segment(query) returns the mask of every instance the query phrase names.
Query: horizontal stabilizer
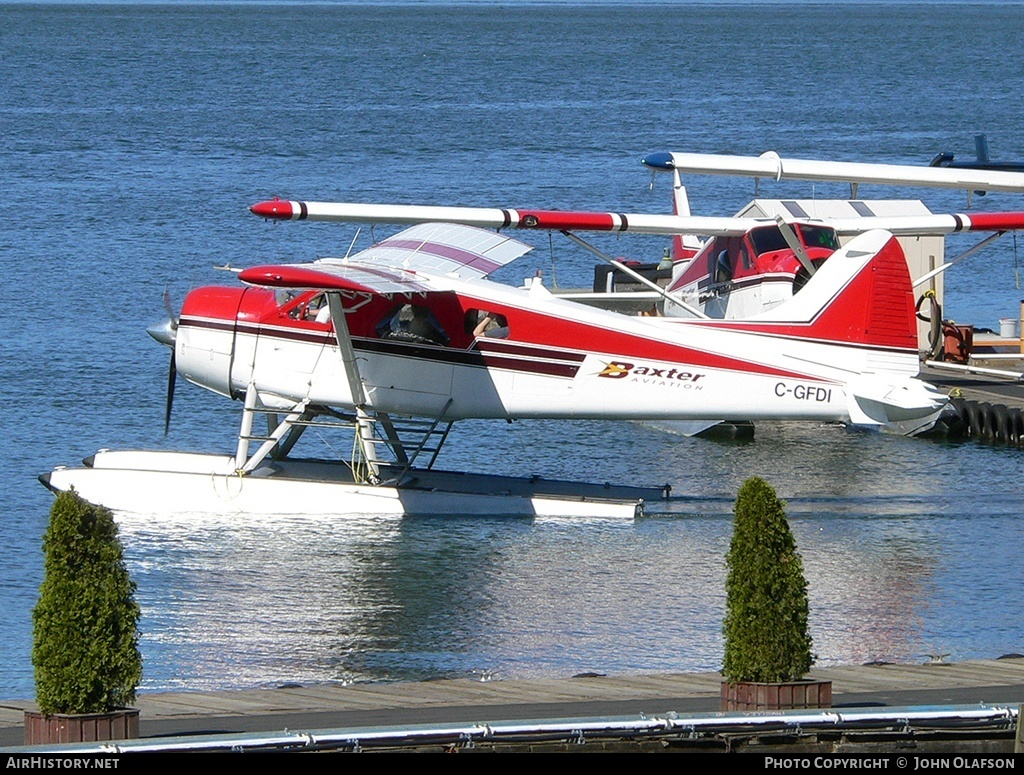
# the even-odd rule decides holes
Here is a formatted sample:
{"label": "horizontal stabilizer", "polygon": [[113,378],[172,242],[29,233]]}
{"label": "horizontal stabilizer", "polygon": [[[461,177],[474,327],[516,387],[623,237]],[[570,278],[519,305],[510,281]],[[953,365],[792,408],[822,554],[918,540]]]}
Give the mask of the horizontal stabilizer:
{"label": "horizontal stabilizer", "polygon": [[918,379],[908,378],[900,380],[891,375],[878,375],[864,374],[848,382],[848,409],[852,423],[860,425],[887,425],[918,419],[941,411],[949,399],[936,388]]}

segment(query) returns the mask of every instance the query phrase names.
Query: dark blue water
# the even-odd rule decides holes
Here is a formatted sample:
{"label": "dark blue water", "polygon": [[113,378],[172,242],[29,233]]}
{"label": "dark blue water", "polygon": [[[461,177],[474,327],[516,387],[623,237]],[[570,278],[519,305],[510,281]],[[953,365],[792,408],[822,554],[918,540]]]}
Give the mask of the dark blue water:
{"label": "dark blue water", "polygon": [[[346,250],[356,229],[314,224],[265,225],[244,208],[270,196],[357,201],[667,211],[667,180],[651,189],[638,158],[653,149],[925,164],[943,149],[969,155],[975,132],[987,131],[994,159],[1024,156],[1020,40],[1024,11],[1014,5],[423,5],[0,5],[0,174],[7,200],[0,236],[5,302],[0,308],[0,403],[6,415],[0,469],[4,561],[0,565],[0,696],[31,697],[31,613],[41,576],[40,542],[51,498],[34,476],[105,447],[231,450],[238,407],[184,384],[178,388],[171,434],[161,435],[167,355],[143,330],[161,317],[164,288],[178,301],[195,285],[233,280],[212,267],[301,260]],[[1024,650],[1020,629],[1023,459],[1017,452],[974,444],[946,445],[815,426],[764,425],[752,444],[683,439],[635,424],[469,423],[453,437],[441,465],[642,483],[673,482],[682,499],[664,516],[626,523],[427,519],[160,522],[128,518],[121,530],[143,610],[144,689],[262,686],[284,681],[350,681],[447,676],[564,676],[583,671],[712,670],[720,667],[724,572],[731,498],[747,475],[765,475],[787,499],[811,585],[814,646],[825,665],[881,659],[912,661],[939,651],[964,660]],[[988,327],[1020,311],[1013,242],[1009,238],[963,263],[947,279],[947,316]],[[539,270],[560,285],[588,285],[592,260],[567,243],[538,239],[536,250],[499,276],[512,282]],[[752,182],[694,177],[690,190],[694,212],[731,215],[753,195]],[[607,251],[642,258],[661,255],[663,240],[626,237],[594,241]],[[844,187],[762,187],[768,195],[845,196]],[[963,194],[924,194],[935,210],[966,208]],[[1023,209],[1019,195],[974,200],[985,209]],[[911,192],[861,188],[861,197],[897,197]]]}

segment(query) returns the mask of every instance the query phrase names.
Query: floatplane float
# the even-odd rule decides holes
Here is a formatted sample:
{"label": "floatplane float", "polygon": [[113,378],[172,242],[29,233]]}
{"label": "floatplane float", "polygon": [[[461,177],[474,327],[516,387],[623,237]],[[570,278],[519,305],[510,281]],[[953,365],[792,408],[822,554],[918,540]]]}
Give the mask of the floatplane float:
{"label": "floatplane float", "polygon": [[[914,290],[898,235],[1024,229],[1024,213],[812,219],[670,215],[308,202],[271,200],[249,208],[266,219],[413,224],[407,229],[351,256],[240,270],[240,287],[203,287],[188,293],[178,317],[149,332],[172,348],[168,417],[176,376],[242,403],[241,423],[234,455],[102,450],[76,468],[58,468],[40,479],[54,491],[73,488],[88,500],[128,512],[450,514],[496,514],[568,517],[632,516],[668,494],[668,487],[626,487],[435,470],[434,463],[455,422],[466,419],[565,419],[707,421],[805,420],[848,423],[911,433],[930,427],[945,409],[947,398],[920,379]],[[789,296],[742,317],[713,317],[669,289],[654,286],[668,312],[678,307],[687,314],[631,315],[553,295],[537,278],[516,289],[487,277],[532,248],[508,234],[512,230],[609,231],[730,239],[755,249],[763,228],[777,234],[775,254],[793,254]],[[352,436],[352,458],[343,462],[292,458],[295,443],[310,428],[346,430]],[[984,178],[969,173],[968,190],[1007,185],[996,172]],[[814,229],[850,237],[845,243],[811,238]],[[959,174],[971,171],[910,168],[931,174]],[[1024,174],[1013,183],[1024,191]]]}

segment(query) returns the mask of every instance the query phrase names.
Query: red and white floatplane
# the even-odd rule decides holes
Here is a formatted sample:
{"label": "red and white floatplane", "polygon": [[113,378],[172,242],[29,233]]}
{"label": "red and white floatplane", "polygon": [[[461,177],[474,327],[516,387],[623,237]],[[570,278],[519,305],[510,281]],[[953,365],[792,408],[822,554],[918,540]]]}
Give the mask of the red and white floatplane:
{"label": "red and white floatplane", "polygon": [[[728,218],[690,216],[679,193],[673,215],[331,203],[272,200],[254,205],[251,212],[268,219],[408,224],[409,228],[349,257],[244,269],[234,287],[203,287],[188,293],[178,318],[152,334],[173,348],[171,373],[243,404],[234,455],[104,450],[90,457],[82,468],[58,468],[41,478],[53,490],[73,488],[84,497],[119,511],[272,514],[495,514],[554,516],[631,516],[669,493],[666,487],[627,487],[436,470],[434,462],[455,421],[467,419],[578,419],[712,422],[772,420],[833,421],[913,433],[930,427],[946,408],[946,397],[920,379],[914,283],[898,236],[1024,229],[1024,213],[879,215],[862,210],[853,217],[756,215]],[[626,315],[584,299],[556,297],[538,279],[516,288],[486,278],[532,248],[510,235],[538,229],[632,232],[678,237],[677,275],[667,288],[650,283],[658,315]],[[831,167],[822,179],[868,182],[899,172],[901,180],[973,190],[1024,190],[1024,174],[928,168],[800,162]],[[352,458],[339,462],[292,457],[293,446],[309,427],[345,429],[353,437]],[[695,154],[659,154],[647,158],[648,166],[693,171]],[[793,165],[772,155],[756,159],[758,176],[782,178]],[[750,295],[730,313],[722,298],[745,294]],[[698,171],[707,172],[726,158],[705,156]]]}

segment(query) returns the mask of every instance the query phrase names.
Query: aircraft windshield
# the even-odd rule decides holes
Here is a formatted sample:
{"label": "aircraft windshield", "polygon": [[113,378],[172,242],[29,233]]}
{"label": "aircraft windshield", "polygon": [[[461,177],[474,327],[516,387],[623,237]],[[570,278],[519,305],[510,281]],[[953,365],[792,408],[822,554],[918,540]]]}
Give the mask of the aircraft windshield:
{"label": "aircraft windshield", "polygon": [[[795,228],[805,248],[826,248],[830,250],[836,250],[840,247],[836,233],[833,228],[807,225],[803,224],[796,224]],[[771,252],[790,249],[779,228],[774,225],[752,230],[750,237],[758,256]]]}
{"label": "aircraft windshield", "polygon": [[833,229],[826,227],[822,227],[803,225],[798,225],[798,230],[800,234],[804,245],[809,248],[816,247],[826,248],[832,250],[838,250],[840,246],[836,233]]}

